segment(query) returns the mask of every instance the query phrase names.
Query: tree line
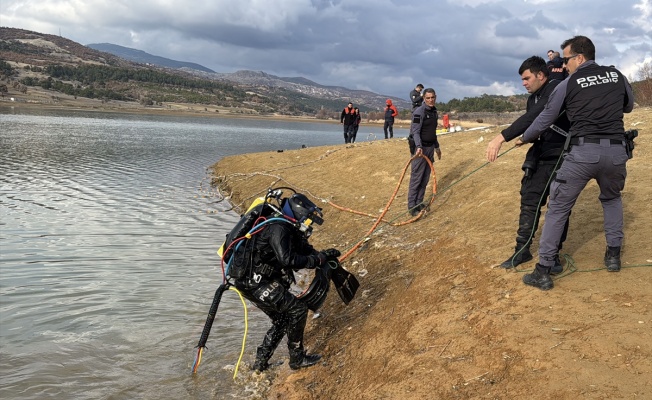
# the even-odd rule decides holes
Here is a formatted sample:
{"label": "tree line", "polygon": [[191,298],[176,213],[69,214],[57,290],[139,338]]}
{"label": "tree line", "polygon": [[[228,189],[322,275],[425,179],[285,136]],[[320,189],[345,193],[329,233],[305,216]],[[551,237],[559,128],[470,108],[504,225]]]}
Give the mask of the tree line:
{"label": "tree line", "polygon": [[[50,65],[42,67],[24,67],[45,74],[48,78],[24,77],[19,82],[26,86],[36,86],[75,96],[108,100],[139,101],[145,104],[151,104],[167,102],[182,102],[198,104],[210,104],[231,107],[240,107],[244,105],[261,113],[278,112],[288,115],[313,115],[318,118],[339,120],[341,100],[331,100],[315,98],[284,89],[269,90],[266,94],[263,88],[256,88],[256,94],[227,83],[169,73],[149,68],[131,68],[102,65],[85,64],[80,66]],[[502,96],[484,94],[478,97],[455,98],[447,102],[439,102],[435,105],[440,113],[468,113],[481,112],[502,113],[524,110],[528,95]],[[640,81],[632,82],[636,100],[641,105],[652,105],[652,68],[648,62],[639,74]],[[16,74],[10,63],[0,59],[0,77],[8,78]],[[368,111],[364,118],[370,120],[384,120],[384,111]],[[411,110],[399,110],[399,119],[409,119]]]}

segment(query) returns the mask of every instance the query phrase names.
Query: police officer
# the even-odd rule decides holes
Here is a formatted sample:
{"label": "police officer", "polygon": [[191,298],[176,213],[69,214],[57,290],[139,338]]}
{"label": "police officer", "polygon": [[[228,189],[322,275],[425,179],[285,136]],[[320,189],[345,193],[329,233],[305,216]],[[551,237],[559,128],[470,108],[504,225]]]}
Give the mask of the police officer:
{"label": "police officer", "polygon": [[424,88],[423,84],[420,83],[416,85],[416,87],[410,93],[410,97],[412,105],[412,111],[413,111],[417,108],[422,105],[423,101],[423,96],[422,98],[421,92]]}
{"label": "police officer", "polygon": [[269,360],[283,337],[287,334],[287,342],[290,358],[290,369],[298,369],[316,364],[322,357],[317,354],[306,354],[303,341],[308,309],[305,302],[293,295],[289,290],[291,284],[295,281],[293,271],[301,269],[312,269],[326,263],[328,257],[338,257],[341,253],[333,248],[318,253],[307,241],[312,228],[303,229],[310,220],[321,224],[321,210],[303,194],[295,194],[282,201],[282,211],[287,222],[280,217],[277,222],[270,222],[234,251],[232,264],[229,268],[245,272],[238,273],[234,285],[249,300],[267,315],[272,321],[272,326],[266,334],[261,345],[257,349],[256,359],[253,365],[254,370],[263,371],[269,368]]}
{"label": "police officer", "polygon": [[[436,133],[438,121],[437,110],[435,106],[436,100],[436,91],[432,88],[426,88],[423,97],[424,101],[422,105],[413,111],[410,132],[411,155],[422,155],[428,158],[433,163],[435,151],[439,160],[442,158]],[[411,215],[415,216],[426,207],[423,201],[426,189],[430,176],[430,169],[427,161],[420,157],[412,159],[410,182],[408,192],[408,208]]]}
{"label": "police officer", "polygon": [[[533,259],[530,249],[531,240],[538,227],[540,214],[539,209],[540,205],[545,203],[549,194],[549,181],[551,176],[560,164],[560,157],[564,147],[565,137],[551,128],[547,128],[528,150],[523,166],[524,176],[521,182],[520,194],[521,198],[519,225],[517,232],[515,253],[499,266],[509,269]],[[549,72],[544,59],[537,56],[532,56],[524,61],[518,71],[524,86],[530,95],[527,100],[526,113],[505,129],[490,142],[487,148],[486,154],[488,161],[492,162],[496,160],[502,144],[516,138],[524,132],[542,111],[552,91],[561,81],[549,79]],[[570,124],[564,112],[554,123],[562,131],[568,131]],[[563,268],[559,257],[556,253],[554,265],[551,270],[552,274],[562,273]],[[560,242],[559,249],[565,240],[568,227],[568,220],[565,225]]]}
{"label": "police officer", "polygon": [[549,204],[539,246],[539,262],[533,272],[523,277],[523,283],[547,291],[554,286],[550,274],[563,230],[572,208],[582,190],[591,179],[596,180],[600,190],[599,198],[603,208],[605,234],[607,245],[604,258],[604,263],[608,271],[617,272],[621,267],[620,255],[623,238],[623,210],[621,192],[625,185],[627,155],[625,145],[623,113],[631,112],[634,102],[631,87],[624,75],[614,67],[601,66],[595,63],[595,47],[591,40],[584,36],[576,36],[562,43],[563,61],[571,76],[559,84],[550,96],[545,109],[526,131],[517,144],[534,141],[556,118],[564,106],[570,122],[570,149],[551,186]]}
{"label": "police officer", "polygon": [[549,60],[546,65],[549,71],[549,79],[560,80],[564,80],[568,75],[568,71],[564,68],[563,61],[560,56],[559,52],[558,52],[549,49],[548,54]]}

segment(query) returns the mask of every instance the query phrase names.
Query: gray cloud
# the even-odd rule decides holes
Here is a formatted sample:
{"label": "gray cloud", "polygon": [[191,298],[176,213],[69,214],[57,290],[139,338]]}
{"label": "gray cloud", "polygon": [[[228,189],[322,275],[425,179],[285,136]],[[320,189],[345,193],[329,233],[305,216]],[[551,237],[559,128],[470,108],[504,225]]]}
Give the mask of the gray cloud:
{"label": "gray cloud", "polygon": [[599,63],[617,65],[627,76],[635,77],[642,63],[652,61],[651,17],[652,7],[649,0],[628,0],[617,2],[602,0],[527,0],[515,2],[507,0],[406,1],[374,0],[341,1],[331,0],[245,0],[237,2],[221,0],[197,0],[190,2],[179,0],[115,0],[108,2],[97,0],[46,0],[34,1],[4,0],[0,4],[0,24],[6,26],[62,35],[83,44],[105,42],[136,48],[160,56],[198,63],[220,72],[231,72],[241,69],[258,70],[281,76],[302,76],[322,84],[369,90],[394,97],[406,98],[416,83],[436,87],[440,101],[479,95],[525,93],[516,72],[522,60],[534,54],[544,56],[548,49],[558,49],[562,41],[576,34],[587,35],[596,45]]}

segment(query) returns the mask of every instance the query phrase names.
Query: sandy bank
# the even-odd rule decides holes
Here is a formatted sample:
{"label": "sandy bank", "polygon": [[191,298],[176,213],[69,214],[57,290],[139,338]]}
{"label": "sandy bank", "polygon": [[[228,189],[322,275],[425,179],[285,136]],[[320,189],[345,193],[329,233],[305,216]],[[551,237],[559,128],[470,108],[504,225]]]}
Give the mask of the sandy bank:
{"label": "sandy bank", "polygon": [[[345,251],[367,237],[362,247],[345,260],[344,265],[358,276],[362,286],[357,298],[347,307],[334,295],[328,297],[322,318],[308,320],[307,347],[325,356],[318,366],[295,372],[288,369],[287,362],[267,373],[276,382],[267,397],[281,399],[372,399],[645,398],[652,397],[652,248],[648,237],[652,215],[651,152],[652,110],[639,108],[625,119],[627,128],[636,127],[640,134],[634,159],[629,162],[627,184],[623,194],[625,209],[624,269],[619,273],[608,273],[601,268],[605,244],[597,186],[592,182],[580,197],[571,217],[570,233],[563,252],[568,255],[566,270],[549,293],[522,285],[522,272],[533,268],[533,261],[517,272],[496,268],[513,250],[518,217],[520,168],[526,150],[503,146],[504,155],[488,166],[483,159],[487,142],[499,129],[464,132],[440,137],[443,159],[435,163],[438,190],[431,208],[422,218],[409,224],[406,212],[407,180],[399,179],[409,157],[406,140],[381,140],[287,151],[246,154],[224,158],[214,168],[215,180],[237,205],[245,206],[272,185],[292,186],[315,199],[325,208],[325,223],[316,229],[312,240],[317,248],[337,247]],[[375,218],[385,209],[394,190],[398,193],[379,228],[369,234]],[[341,211],[332,204],[356,210],[363,214]],[[531,248],[536,252],[538,239]]]}

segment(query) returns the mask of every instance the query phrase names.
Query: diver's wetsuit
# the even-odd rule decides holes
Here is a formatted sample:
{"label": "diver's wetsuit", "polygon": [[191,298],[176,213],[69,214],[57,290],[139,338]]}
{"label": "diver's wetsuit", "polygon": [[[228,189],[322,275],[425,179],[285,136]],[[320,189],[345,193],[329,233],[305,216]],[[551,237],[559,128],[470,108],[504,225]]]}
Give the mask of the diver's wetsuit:
{"label": "diver's wetsuit", "polygon": [[260,370],[266,369],[268,361],[285,334],[287,334],[291,361],[295,359],[302,359],[304,354],[303,340],[308,308],[306,304],[291,293],[289,289],[294,280],[293,270],[316,268],[319,263],[318,253],[299,230],[291,224],[282,222],[270,222],[261,232],[256,234],[246,243],[244,252],[233,257],[244,257],[253,267],[253,273],[235,281],[235,285],[243,295],[265,313],[272,321],[272,325],[258,349],[256,362],[262,364],[254,367]]}

